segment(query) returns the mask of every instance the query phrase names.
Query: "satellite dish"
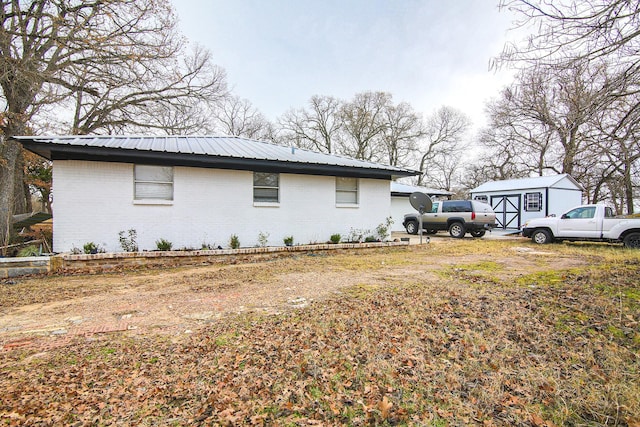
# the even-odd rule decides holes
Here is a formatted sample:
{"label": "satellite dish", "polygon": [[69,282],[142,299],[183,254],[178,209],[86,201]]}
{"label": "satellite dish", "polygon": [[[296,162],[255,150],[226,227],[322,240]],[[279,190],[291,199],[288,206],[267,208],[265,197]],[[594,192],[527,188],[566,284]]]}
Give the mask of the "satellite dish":
{"label": "satellite dish", "polygon": [[411,206],[415,209],[421,214],[426,212],[430,212],[432,208],[432,201],[425,193],[419,192],[413,192],[409,198]]}

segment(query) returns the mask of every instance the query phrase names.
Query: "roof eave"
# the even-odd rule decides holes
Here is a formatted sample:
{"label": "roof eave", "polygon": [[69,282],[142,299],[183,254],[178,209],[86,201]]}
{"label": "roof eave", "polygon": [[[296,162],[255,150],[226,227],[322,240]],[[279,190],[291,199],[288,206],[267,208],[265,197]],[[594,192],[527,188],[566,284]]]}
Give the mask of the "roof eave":
{"label": "roof eave", "polygon": [[94,147],[50,144],[25,140],[20,140],[26,149],[50,160],[80,160],[131,163],[146,163],[162,165],[226,169],[316,175],[355,177],[382,179],[391,179],[416,175],[417,171],[405,170],[397,168],[392,169],[355,167],[343,165],[317,164],[299,162],[203,155],[187,153],[172,153],[156,151],[128,150],[120,148]]}

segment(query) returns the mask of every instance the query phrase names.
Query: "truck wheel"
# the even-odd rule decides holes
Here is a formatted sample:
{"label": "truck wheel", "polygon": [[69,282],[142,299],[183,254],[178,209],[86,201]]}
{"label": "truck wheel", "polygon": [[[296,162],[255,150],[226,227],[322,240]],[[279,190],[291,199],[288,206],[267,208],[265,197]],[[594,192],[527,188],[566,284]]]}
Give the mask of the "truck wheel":
{"label": "truck wheel", "polygon": [[465,228],[463,224],[459,222],[455,222],[450,225],[449,229],[449,233],[452,237],[457,238],[463,238],[466,232]]}
{"label": "truck wheel", "polygon": [[552,238],[551,234],[548,230],[542,229],[538,229],[533,232],[531,238],[534,243],[541,244],[545,244],[550,243],[552,242]]}
{"label": "truck wheel", "polygon": [[636,249],[640,249],[640,233],[634,232],[629,234],[624,238],[623,242],[625,247],[630,248]]}
{"label": "truck wheel", "polygon": [[476,238],[480,238],[484,236],[486,232],[485,230],[474,230],[470,232],[471,235]]}
{"label": "truck wheel", "polygon": [[418,234],[418,222],[414,220],[411,220],[407,221],[405,226],[407,233],[412,234]]}

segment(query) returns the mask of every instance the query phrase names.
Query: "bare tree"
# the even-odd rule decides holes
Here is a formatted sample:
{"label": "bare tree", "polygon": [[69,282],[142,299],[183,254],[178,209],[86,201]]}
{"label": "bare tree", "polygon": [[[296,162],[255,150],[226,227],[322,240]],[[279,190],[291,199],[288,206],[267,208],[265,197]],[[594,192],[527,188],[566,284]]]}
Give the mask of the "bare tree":
{"label": "bare tree", "polygon": [[89,86],[95,89],[96,93],[88,93],[78,90],[73,93],[73,108],[74,114],[71,128],[73,134],[85,134],[105,132],[112,133],[121,133],[125,130],[130,131],[141,130],[161,133],[180,134],[201,130],[204,125],[203,107],[219,102],[227,95],[225,71],[211,63],[210,53],[196,46],[192,53],[179,57],[169,57],[159,61],[154,57],[140,58],[135,62],[125,62],[112,66],[107,66],[85,71],[76,83],[77,88]]}
{"label": "bare tree", "polygon": [[203,55],[193,55],[191,64],[177,65],[184,46],[175,29],[175,18],[167,0],[127,0],[70,2],[66,0],[48,0],[25,2],[4,0],[0,13],[0,87],[4,110],[0,122],[0,246],[8,242],[12,215],[27,206],[25,201],[21,147],[11,136],[30,133],[30,126],[40,114],[52,108],[75,111],[70,121],[76,133],[119,130],[126,125],[145,125],[142,112],[155,113],[161,104],[180,103],[188,90],[203,96],[223,87],[224,75],[218,72],[205,76],[205,68],[211,64]]}
{"label": "bare tree", "polygon": [[[433,180],[437,177],[442,177],[442,173],[446,170],[445,175],[453,175],[449,168],[459,166],[459,160],[467,145],[464,142],[464,137],[470,126],[470,120],[461,112],[453,108],[444,106],[439,109],[427,119],[423,135],[423,139],[418,146],[417,151],[419,155],[418,167],[422,174],[418,179],[418,185],[422,185],[427,179]],[[452,163],[450,158],[458,159]]]}
{"label": "bare tree", "polygon": [[231,94],[223,100],[217,107],[213,107],[215,119],[212,126],[213,130],[227,135],[240,136],[253,139],[264,140],[273,140],[273,127],[265,117],[248,100],[240,98]]}
{"label": "bare tree", "polygon": [[343,104],[341,108],[342,128],[342,134],[340,152],[354,158],[369,161],[376,161],[382,158],[383,154],[379,148],[381,144],[383,134],[389,125],[384,114],[391,105],[391,94],[383,92],[365,92],[356,94],[352,100]]}
{"label": "bare tree", "polygon": [[336,152],[336,141],[342,125],[340,110],[342,102],[335,97],[314,95],[308,102],[308,108],[292,109],[286,112],[277,122],[282,130],[282,138],[283,142],[299,147],[330,154]]}
{"label": "bare tree", "polygon": [[[491,130],[483,142],[490,147],[497,160],[507,157],[518,165],[517,169],[531,174],[542,175],[549,172],[570,174],[584,186],[588,201],[594,202],[605,199],[612,200],[613,194],[623,194],[626,198],[625,204],[628,212],[633,212],[633,182],[631,178],[638,162],[637,150],[638,110],[632,107],[638,103],[637,97],[628,93],[620,97],[620,89],[624,84],[619,74],[612,74],[606,63],[600,62],[588,63],[576,62],[569,66],[533,66],[520,72],[514,84],[502,92],[500,97],[488,105]],[[615,185],[624,185],[627,190],[621,191]]]}
{"label": "bare tree", "polygon": [[[535,26],[537,30],[526,43],[513,43],[506,45],[502,53],[493,63],[494,67],[508,65],[531,70],[545,69],[552,74],[560,72],[567,76],[567,70],[576,70],[583,76],[584,88],[592,89],[593,85],[585,70],[595,70],[594,63],[600,70],[595,82],[601,86],[597,92],[590,91],[598,99],[592,99],[588,111],[590,118],[584,116],[585,110],[578,108],[573,111],[574,115],[566,114],[565,130],[570,130],[570,121],[588,123],[578,134],[569,132],[565,136],[563,171],[571,173],[588,189],[588,199],[597,200],[604,196],[621,205],[625,205],[628,212],[633,212],[633,197],[638,186],[637,173],[639,160],[633,148],[637,145],[637,126],[640,105],[640,8],[637,0],[570,0],[560,1],[538,0],[501,0],[501,7],[515,11],[521,18],[518,24]],[[586,99],[575,84],[571,91],[563,91],[582,102]],[[590,139],[588,156],[584,155],[585,145],[572,146],[570,142]],[[614,199],[622,196],[626,199],[621,203]]]}
{"label": "bare tree", "polygon": [[570,63],[616,58],[615,63],[623,70],[634,73],[638,70],[640,54],[640,11],[637,0],[575,0],[561,1],[539,0],[501,0],[500,7],[516,12],[520,17],[519,26],[534,25],[539,30],[530,37],[527,43],[520,44],[508,43],[494,65],[505,63],[544,65],[555,65],[559,63]]}
{"label": "bare tree", "polygon": [[313,96],[310,100],[307,108],[293,109],[285,113],[279,120],[282,142],[300,147],[322,152],[346,155],[363,160],[373,160],[396,166],[408,166],[417,141],[423,134],[422,120],[407,102],[394,105],[391,94],[383,92],[365,92],[356,94],[350,101],[342,101],[330,96]]}
{"label": "bare tree", "polygon": [[382,138],[382,143],[386,153],[385,162],[393,166],[409,166],[413,152],[417,149],[418,141],[425,135],[424,125],[419,115],[414,112],[412,107],[407,103],[403,102],[395,106],[390,104],[384,111],[384,116],[387,126],[383,129]]}
{"label": "bare tree", "polygon": [[[598,137],[603,155],[600,167],[603,171],[593,196],[596,201],[605,198],[625,207],[626,212],[631,213],[635,212],[634,199],[637,194],[638,180],[635,179],[637,172],[640,168],[640,145],[638,141],[640,137],[640,111],[629,108],[629,103],[638,103],[632,96],[626,96],[615,100],[607,105],[607,108],[602,110],[596,118],[593,131]],[[604,193],[603,188],[609,191]]]}

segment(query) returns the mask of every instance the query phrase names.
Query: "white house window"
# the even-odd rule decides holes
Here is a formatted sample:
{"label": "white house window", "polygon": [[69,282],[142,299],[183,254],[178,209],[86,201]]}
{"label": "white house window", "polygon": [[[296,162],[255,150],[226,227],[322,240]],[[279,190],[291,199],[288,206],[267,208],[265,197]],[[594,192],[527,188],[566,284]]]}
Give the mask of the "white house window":
{"label": "white house window", "polygon": [[478,195],[480,196],[476,196],[475,195],[474,200],[480,201],[478,202],[488,203],[488,197],[485,195]]}
{"label": "white house window", "polygon": [[262,202],[279,203],[279,174],[275,173],[254,172],[253,177],[253,198],[254,202]]}
{"label": "white house window", "polygon": [[336,204],[358,204],[358,182],[357,178],[336,177]]}
{"label": "white house window", "polygon": [[525,193],[524,199],[525,205],[525,211],[542,211],[542,193]]}
{"label": "white house window", "polygon": [[173,200],[173,167],[142,165],[134,165],[134,200]]}

